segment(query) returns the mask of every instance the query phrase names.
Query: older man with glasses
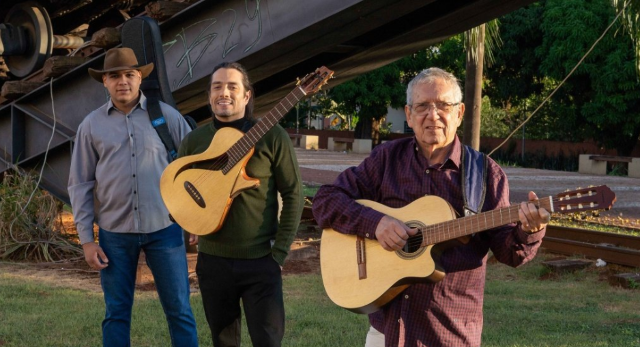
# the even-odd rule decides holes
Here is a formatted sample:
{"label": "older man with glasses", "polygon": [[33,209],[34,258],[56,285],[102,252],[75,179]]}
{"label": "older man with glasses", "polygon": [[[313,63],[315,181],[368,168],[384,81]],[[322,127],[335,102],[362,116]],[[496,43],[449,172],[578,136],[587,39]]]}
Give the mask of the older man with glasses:
{"label": "older man with glasses", "polygon": [[[333,184],[321,187],[314,198],[313,208],[314,216],[320,226],[364,238],[376,240],[386,251],[398,251],[404,247],[408,238],[418,232],[401,221],[357,202],[358,199],[368,199],[393,208],[400,208],[425,195],[436,195],[449,203],[458,216],[465,216],[465,188],[462,157],[464,153],[480,154],[461,144],[455,132],[462,122],[465,106],[462,102],[462,91],[455,76],[438,68],[430,68],[421,72],[408,84],[405,111],[407,122],[415,133],[414,137],[392,141],[376,147],[360,165],[343,171]],[[409,286],[381,309],[369,316],[371,325],[365,346],[480,346],[483,321],[483,300],[487,259],[490,250],[498,261],[514,267],[520,266],[534,258],[543,238],[550,215],[546,210],[529,202],[520,204],[519,221],[472,235],[467,243],[460,243],[442,250],[438,261],[447,275],[438,283],[417,283]],[[509,206],[509,189],[506,175],[496,162],[487,157],[482,172],[471,167],[470,174],[483,183],[485,190],[484,203],[478,207],[480,213]],[[536,194],[530,191],[529,200],[537,200]]]}

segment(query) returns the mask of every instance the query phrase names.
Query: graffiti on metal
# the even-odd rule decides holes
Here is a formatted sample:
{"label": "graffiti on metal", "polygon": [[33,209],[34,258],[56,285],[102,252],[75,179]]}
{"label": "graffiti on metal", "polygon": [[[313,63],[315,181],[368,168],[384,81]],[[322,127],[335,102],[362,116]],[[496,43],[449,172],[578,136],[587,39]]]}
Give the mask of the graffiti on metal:
{"label": "graffiti on metal", "polygon": [[[250,9],[249,0],[244,0],[244,6],[239,15],[237,10],[230,8],[224,9],[219,16],[200,20],[180,29],[170,40],[163,43],[163,49],[165,57],[175,54],[175,50],[182,50],[175,62],[175,68],[183,68],[185,72],[172,82],[172,89],[177,89],[193,78],[195,67],[205,55],[214,55],[219,54],[220,58],[224,59],[233,51],[239,48],[243,48],[243,53],[247,53],[259,42],[262,35],[262,21],[260,7],[260,0],[255,0],[255,8]],[[241,25],[250,29],[255,34],[247,40],[240,30]],[[245,40],[250,42],[245,44]]]}

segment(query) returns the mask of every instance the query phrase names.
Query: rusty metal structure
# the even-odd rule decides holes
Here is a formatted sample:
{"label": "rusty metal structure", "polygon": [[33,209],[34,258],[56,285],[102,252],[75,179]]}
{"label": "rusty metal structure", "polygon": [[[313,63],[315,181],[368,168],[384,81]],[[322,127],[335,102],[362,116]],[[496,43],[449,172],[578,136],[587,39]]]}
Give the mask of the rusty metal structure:
{"label": "rusty metal structure", "polygon": [[[255,114],[264,114],[293,88],[295,80],[323,64],[335,71],[335,79],[330,82],[330,87],[341,83],[528,4],[534,0],[316,0],[310,1],[288,0],[218,0],[177,1],[186,3],[184,9],[160,23],[166,69],[173,97],[180,111],[202,121],[210,118],[206,89],[211,68],[222,61],[239,61],[247,68],[256,90]],[[40,70],[44,61],[51,56],[68,54],[73,49],[86,45],[91,34],[104,27],[119,27],[130,17],[145,15],[146,1],[130,0],[43,0],[33,1],[3,0],[0,16],[0,82],[15,80],[34,80],[46,83],[12,101],[0,97],[0,173],[15,166],[27,170],[43,170],[41,186],[63,201],[68,202],[67,185],[70,156],[76,129],[84,117],[107,100],[105,89],[89,77],[86,68],[101,68],[105,50],[88,46],[85,51],[88,61],[59,77],[44,78]]]}

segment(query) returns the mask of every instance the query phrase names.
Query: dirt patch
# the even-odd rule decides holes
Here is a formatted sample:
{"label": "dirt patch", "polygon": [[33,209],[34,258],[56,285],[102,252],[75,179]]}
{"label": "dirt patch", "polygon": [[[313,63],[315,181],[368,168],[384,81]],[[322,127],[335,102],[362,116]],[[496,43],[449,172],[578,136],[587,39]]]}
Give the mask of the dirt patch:
{"label": "dirt patch", "polygon": [[57,263],[12,263],[4,262],[0,263],[0,272],[6,274],[10,277],[39,280],[38,281],[49,285],[63,287],[86,290],[94,292],[101,292],[99,271],[93,270],[89,267],[83,259],[74,261]]}
{"label": "dirt patch", "polygon": [[[0,262],[0,273],[6,274],[10,277],[32,279],[54,286],[66,287],[97,292],[101,292],[100,277],[99,271],[91,269],[82,258],[71,261],[55,263],[26,263]],[[293,243],[288,257],[283,268],[283,275],[307,274],[320,272],[319,249],[321,230],[313,225],[301,224],[299,231]],[[137,291],[156,291],[152,275],[142,256],[139,262],[136,286]],[[189,273],[189,280],[192,292],[198,292],[199,288],[195,268],[197,256],[194,252],[187,254]],[[62,217],[65,232],[74,233],[73,219],[69,213],[64,213]]]}
{"label": "dirt patch", "polygon": [[293,243],[288,257],[283,267],[283,275],[303,274],[312,273],[320,273],[319,248],[320,240],[306,241],[300,240]]}
{"label": "dirt patch", "polygon": [[319,185],[333,183],[340,173],[336,171],[312,169],[300,167],[300,172],[303,180],[306,184],[311,185]]}

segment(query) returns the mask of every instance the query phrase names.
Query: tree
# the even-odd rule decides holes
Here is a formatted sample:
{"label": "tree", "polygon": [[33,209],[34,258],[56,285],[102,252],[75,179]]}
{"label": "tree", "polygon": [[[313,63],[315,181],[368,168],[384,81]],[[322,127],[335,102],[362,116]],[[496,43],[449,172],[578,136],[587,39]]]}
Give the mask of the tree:
{"label": "tree", "polygon": [[391,64],[384,67],[380,68],[359,76],[353,80],[342,84],[335,87],[330,90],[330,95],[338,104],[337,110],[342,113],[347,114],[358,114],[359,119],[355,129],[355,137],[358,138],[368,139],[372,138],[372,122],[378,121],[386,115],[387,111],[387,106],[391,104],[398,105],[399,101],[398,95],[401,88],[399,77],[399,72],[395,65]]}
{"label": "tree", "polygon": [[466,49],[466,65],[464,97],[464,102],[466,107],[464,116],[463,129],[463,142],[475,149],[479,151],[480,143],[480,137],[482,102],[483,70],[485,62],[485,48],[487,55],[487,62],[493,62],[493,48],[500,46],[501,43],[498,31],[498,21],[494,20],[490,22],[471,29],[464,33]]}
{"label": "tree", "polygon": [[541,1],[524,8],[520,9],[500,18],[500,34],[503,43],[499,51],[495,52],[495,61],[491,68],[485,71],[487,82],[484,90],[494,103],[500,105],[507,113],[515,115],[525,108],[524,104],[529,102],[532,95],[540,95],[544,88],[544,76],[539,72],[540,60],[535,51],[542,44],[543,36],[540,27],[540,20],[544,12],[544,5]]}
{"label": "tree", "polygon": [[[568,91],[556,97],[553,101],[565,106],[575,107],[576,111],[573,121],[576,126],[587,127],[589,135],[598,143],[608,148],[616,148],[619,155],[629,155],[637,143],[640,132],[640,87],[638,81],[634,51],[632,41],[624,38],[622,23],[616,23],[614,29],[603,38],[563,87]],[[613,20],[616,14],[610,5],[602,1],[561,0],[548,0],[541,25],[545,39],[537,52],[541,58],[540,72],[558,81],[563,79]]]}
{"label": "tree", "polygon": [[633,44],[635,56],[635,66],[638,73],[640,76],[640,5],[640,1],[636,0],[610,0],[617,13],[624,11],[623,16],[623,25],[625,25],[628,34]]}
{"label": "tree", "polygon": [[310,121],[333,115],[335,111],[333,108],[332,100],[328,96],[326,91],[323,90],[318,93],[314,94],[308,98],[301,101],[294,107],[286,113],[279,123],[285,128],[306,128],[310,127]]}
{"label": "tree", "polygon": [[354,136],[357,138],[368,139],[374,137],[380,122],[387,115],[387,106],[398,107],[404,105],[404,87],[401,80],[401,72],[396,64],[390,64],[388,65],[359,76],[353,80],[334,87],[330,91],[331,98],[338,104],[337,111],[343,114],[358,114],[358,119]]}
{"label": "tree", "polygon": [[464,102],[467,107],[464,114],[463,131],[463,142],[473,148],[479,151],[480,143],[481,111],[482,109],[482,88],[484,57],[485,23],[465,33],[465,38],[467,42],[466,48],[466,69],[464,93]]}
{"label": "tree", "polygon": [[[488,82],[487,93],[493,101],[498,101],[509,113],[510,121],[515,124],[522,121],[524,113],[529,113],[559,85],[614,19],[616,13],[606,1],[558,0],[539,1],[501,18],[501,31],[505,44],[496,55],[496,65],[487,72]],[[586,59],[546,105],[527,123],[527,134],[529,138],[547,139],[573,142],[593,139],[604,147],[617,149],[619,155],[628,155],[637,142],[640,131],[640,120],[638,107],[640,87],[635,71],[636,65],[632,42],[628,38],[621,23],[617,23],[598,44]]]}
{"label": "tree", "polygon": [[456,76],[460,76],[464,73],[463,46],[461,36],[455,36],[441,43],[419,51],[393,63],[359,76],[353,80],[342,84],[331,89],[329,95],[338,105],[335,110],[342,114],[358,115],[358,121],[355,131],[355,138],[370,138],[376,136],[380,122],[386,114],[389,106],[396,108],[403,108],[406,103],[406,87],[409,81],[425,68],[432,66],[437,66],[451,72]]}

